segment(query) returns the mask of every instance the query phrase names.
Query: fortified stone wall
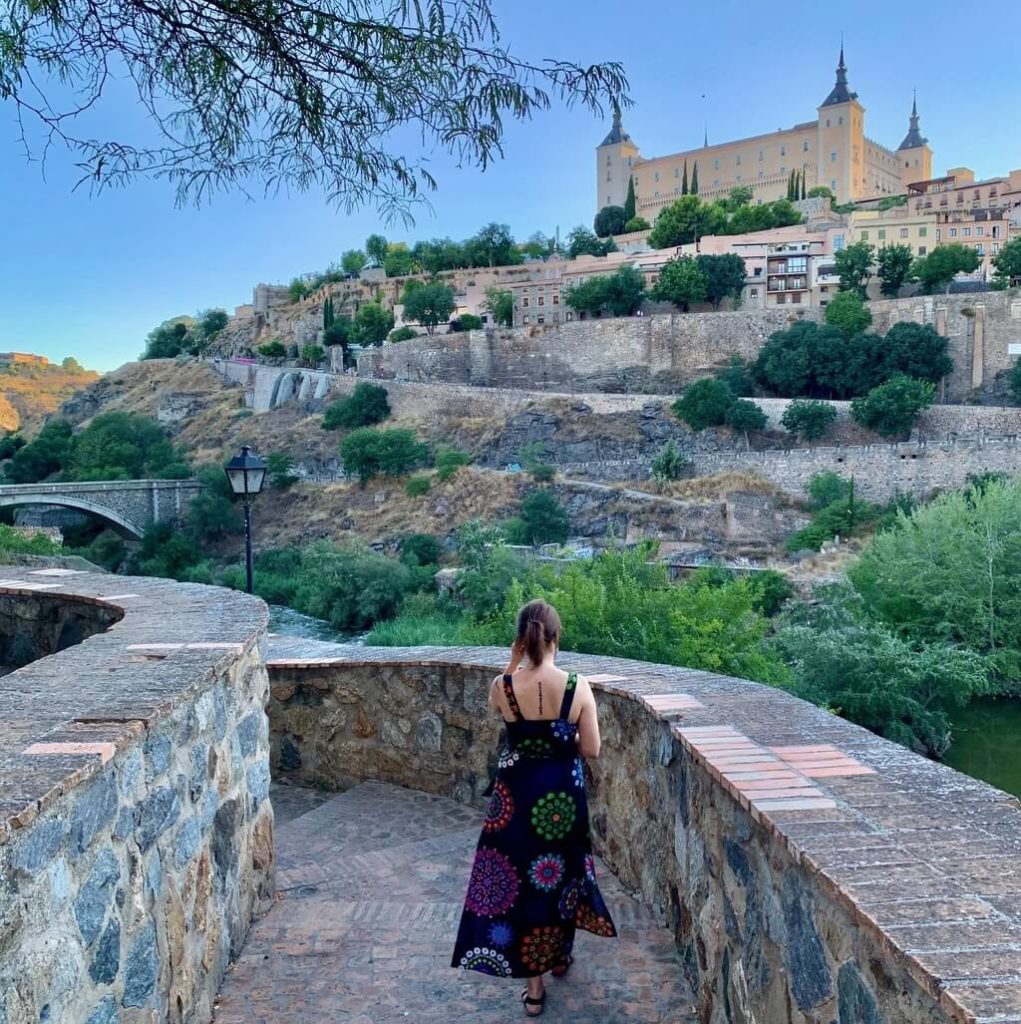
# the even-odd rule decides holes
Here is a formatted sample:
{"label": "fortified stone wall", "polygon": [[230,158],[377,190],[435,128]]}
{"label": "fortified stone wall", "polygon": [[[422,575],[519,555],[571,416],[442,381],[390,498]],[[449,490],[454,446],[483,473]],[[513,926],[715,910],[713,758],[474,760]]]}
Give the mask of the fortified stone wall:
{"label": "fortified stone wall", "polygon": [[[562,665],[588,674],[597,692],[603,736],[602,755],[587,765],[595,843],[622,881],[668,919],[705,1023],[760,1021],[775,1024],[924,1024],[1007,1019],[1021,1008],[1013,972],[1017,961],[1016,844],[1021,817],[1016,800],[770,687],[700,672],[611,659],[564,655]],[[271,741],[275,770],[304,783],[335,789],[373,778],[438,793],[481,806],[495,766],[498,724],[486,705],[489,683],[506,654],[499,650],[356,649],[340,654],[321,659],[271,661]]]}
{"label": "fortified stone wall", "polygon": [[[96,623],[121,619],[70,649],[43,658],[0,680],[0,868],[0,1020],[7,1024],[203,1024],[211,1020],[214,997],[229,961],[238,955],[254,910],[267,907],[272,894],[273,818],[268,796],[267,676],[261,650],[266,624],[266,606],[254,599],[207,587],[61,570],[27,571],[21,579],[4,581],[3,606],[22,601],[28,609],[62,601],[93,602]],[[51,586],[44,599],[26,587]],[[52,622],[30,628],[52,635]]]}
{"label": "fortified stone wall", "polygon": [[[499,329],[410,340],[359,354],[358,363],[360,376],[521,389],[624,392],[633,389],[672,391],[724,364],[733,354],[752,360],[770,334],[798,319],[821,321],[823,310],[814,308],[776,307],[762,310],[575,321],[554,327]],[[961,403],[977,392],[989,401],[1007,394],[1002,376],[1020,353],[1010,346],[1021,346],[1021,296],[1015,291],[962,295],[920,297],[872,302],[874,329],[884,334],[898,320],[928,323],[948,337],[955,370],[947,382],[945,400]]]}

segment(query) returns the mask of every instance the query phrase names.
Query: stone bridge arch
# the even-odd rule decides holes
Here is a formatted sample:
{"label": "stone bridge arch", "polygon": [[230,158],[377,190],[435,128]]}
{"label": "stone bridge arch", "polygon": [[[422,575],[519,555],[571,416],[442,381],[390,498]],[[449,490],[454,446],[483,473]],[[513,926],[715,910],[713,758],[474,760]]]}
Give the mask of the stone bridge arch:
{"label": "stone bridge arch", "polygon": [[203,485],[196,480],[134,480],[117,481],[48,483],[0,486],[0,507],[41,505],[62,507],[83,511],[103,519],[119,530],[140,539],[146,527],[156,522],[175,523],[181,520],[190,500],[202,490]]}

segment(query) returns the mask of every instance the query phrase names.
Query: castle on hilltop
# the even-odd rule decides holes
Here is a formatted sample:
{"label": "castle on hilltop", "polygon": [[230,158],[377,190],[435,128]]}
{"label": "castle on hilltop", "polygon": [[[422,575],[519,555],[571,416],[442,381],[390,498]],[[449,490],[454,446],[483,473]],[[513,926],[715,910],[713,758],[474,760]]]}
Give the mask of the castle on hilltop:
{"label": "castle on hilltop", "polygon": [[709,200],[725,197],[735,186],[751,187],[755,201],[770,201],[785,198],[792,172],[801,175],[807,189],[826,185],[840,203],[903,194],[910,184],[932,178],[932,152],[920,129],[917,102],[913,103],[907,133],[897,149],[889,149],[865,135],[865,109],[849,85],[842,45],[834,85],[817,109],[818,117],[787,129],[712,146],[706,136],[702,148],[645,159],[623,126],[618,109],[609,133],[596,150],[597,211],[606,206],[625,206],[630,179],[634,182],[636,214],[652,223],[661,209],[689,190]]}

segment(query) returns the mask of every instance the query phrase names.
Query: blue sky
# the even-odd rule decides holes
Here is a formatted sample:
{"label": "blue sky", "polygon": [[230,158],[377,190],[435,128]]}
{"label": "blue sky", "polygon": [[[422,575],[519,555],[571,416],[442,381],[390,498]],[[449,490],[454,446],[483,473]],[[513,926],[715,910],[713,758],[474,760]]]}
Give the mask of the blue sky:
{"label": "blue sky", "polygon": [[[393,239],[441,236],[466,237],[491,220],[509,223],[517,237],[592,221],[594,150],[607,128],[584,111],[557,109],[529,123],[508,126],[505,159],[483,174],[458,169],[444,155],[434,155],[431,165],[440,182],[431,213],[420,211],[416,226],[382,225],[371,208],[350,216],[330,209],[316,193],[253,201],[222,195],[200,209],[176,209],[169,186],[144,182],[95,197],[70,190],[76,178],[72,158],[52,153],[44,180],[37,165],[25,164],[11,108],[0,104],[0,196],[3,200],[0,269],[0,349],[34,350],[56,360],[71,353],[90,367],[107,370],[137,356],[149,329],[166,318],[214,305],[229,309],[248,300],[257,281],[285,282],[296,274],[322,268],[377,229]],[[698,145],[707,119],[711,142],[737,138],[809,120],[831,87],[842,32],[851,82],[865,108],[867,134],[894,147],[906,132],[912,88],[917,86],[922,128],[934,150],[934,173],[962,164],[987,177],[1021,166],[1021,139],[1013,125],[1021,100],[1021,80],[1003,65],[994,42],[972,32],[936,43],[931,27],[967,23],[959,3],[933,0],[925,7],[866,0],[849,12],[828,14],[824,5],[804,19],[772,18],[760,4],[722,0],[712,5],[657,5],[663,14],[625,24],[624,11],[641,12],[644,5],[597,0],[493,0],[506,44],[523,56],[581,61],[621,60],[628,70],[636,107],[625,114],[625,125],[647,157]],[[1021,27],[1021,7],[1008,5],[997,12],[995,38],[1016,38]],[[111,124],[137,115],[120,99],[102,110]],[[944,62],[955,55],[960,73],[948,73]]]}

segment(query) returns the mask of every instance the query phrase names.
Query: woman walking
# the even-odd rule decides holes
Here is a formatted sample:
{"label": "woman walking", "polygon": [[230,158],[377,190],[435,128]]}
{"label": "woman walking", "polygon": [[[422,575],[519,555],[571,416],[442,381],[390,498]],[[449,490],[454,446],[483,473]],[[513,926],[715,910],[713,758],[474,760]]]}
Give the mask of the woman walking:
{"label": "woman walking", "polygon": [[539,1016],[545,1007],[544,973],[563,978],[570,966],[576,928],[611,938],[617,933],[596,883],[584,782],[584,759],[599,756],[600,739],[595,700],[587,681],[557,669],[555,663],[562,627],[555,609],[543,601],[532,601],[519,611],[516,637],[505,673],[493,681],[488,702],[504,717],[508,743],[500,753],[496,781],[474,860],[451,966],[497,976],[529,979],[521,996],[527,1016]]}

